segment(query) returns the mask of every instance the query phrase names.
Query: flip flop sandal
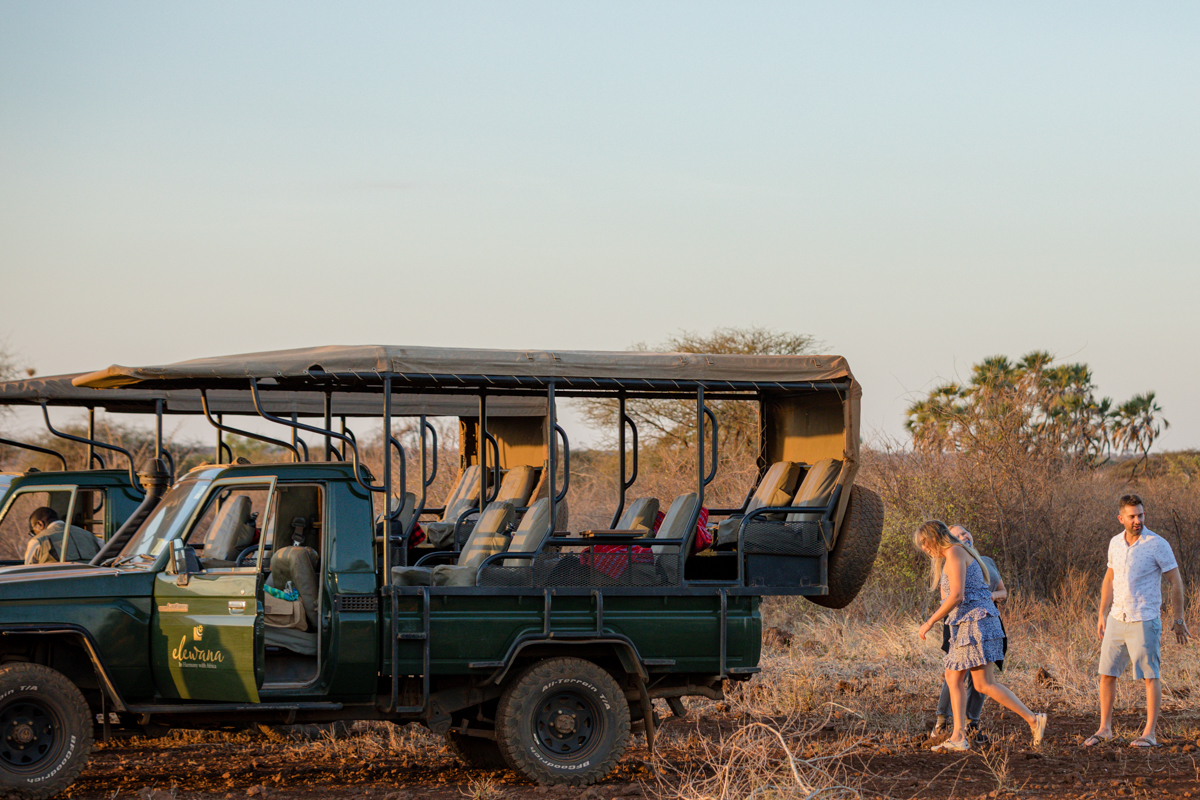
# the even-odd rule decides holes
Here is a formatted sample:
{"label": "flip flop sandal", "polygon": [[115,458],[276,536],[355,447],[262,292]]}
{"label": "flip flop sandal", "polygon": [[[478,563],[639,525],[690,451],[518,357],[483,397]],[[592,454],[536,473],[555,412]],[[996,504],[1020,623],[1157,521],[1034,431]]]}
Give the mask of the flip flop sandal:
{"label": "flip flop sandal", "polygon": [[1035,714],[1035,724],[1033,732],[1033,740],[1032,744],[1034,748],[1038,748],[1042,744],[1044,737],[1048,721],[1048,717],[1046,713]]}
{"label": "flip flop sandal", "polygon": [[1141,736],[1131,741],[1128,747],[1135,748],[1155,748],[1160,746],[1157,742],[1145,736]]}
{"label": "flip flop sandal", "polygon": [[1104,737],[1096,735],[1091,735],[1080,745],[1083,747],[1093,747],[1102,743],[1106,743],[1111,742],[1114,737],[1112,736]]}
{"label": "flip flop sandal", "polygon": [[932,747],[930,751],[939,753],[960,752],[964,752],[970,749],[969,741],[965,740],[957,742],[948,739],[941,743]]}

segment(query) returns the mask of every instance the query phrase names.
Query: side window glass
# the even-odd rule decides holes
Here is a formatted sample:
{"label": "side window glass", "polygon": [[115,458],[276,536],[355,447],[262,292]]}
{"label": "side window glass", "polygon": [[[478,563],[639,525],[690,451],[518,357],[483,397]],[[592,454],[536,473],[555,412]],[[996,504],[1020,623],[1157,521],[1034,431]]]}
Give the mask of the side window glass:
{"label": "side window glass", "polygon": [[66,515],[70,499],[70,491],[28,491],[17,494],[12,500],[0,521],[0,559],[9,560],[22,560],[31,539],[29,517],[39,507],[50,507],[61,518]]}
{"label": "side window glass", "polygon": [[238,556],[248,548],[256,547],[260,539],[262,526],[265,522],[269,488],[265,486],[221,486],[211,494],[204,509],[187,537],[187,544],[197,550],[202,566],[207,569],[235,566]]}

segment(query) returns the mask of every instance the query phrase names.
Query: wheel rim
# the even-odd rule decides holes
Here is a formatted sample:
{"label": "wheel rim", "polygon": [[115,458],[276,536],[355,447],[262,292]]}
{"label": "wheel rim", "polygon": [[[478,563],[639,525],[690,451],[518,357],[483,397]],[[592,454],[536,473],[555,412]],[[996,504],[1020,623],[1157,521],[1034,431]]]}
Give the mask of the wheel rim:
{"label": "wheel rim", "polygon": [[0,712],[0,760],[12,770],[17,771],[35,770],[53,754],[57,740],[57,717],[47,705],[37,701],[20,701],[9,705]]}
{"label": "wheel rim", "polygon": [[602,729],[602,718],[595,705],[587,697],[568,691],[553,694],[546,698],[537,709],[534,716],[535,738],[543,752],[554,757],[573,757],[590,750]]}

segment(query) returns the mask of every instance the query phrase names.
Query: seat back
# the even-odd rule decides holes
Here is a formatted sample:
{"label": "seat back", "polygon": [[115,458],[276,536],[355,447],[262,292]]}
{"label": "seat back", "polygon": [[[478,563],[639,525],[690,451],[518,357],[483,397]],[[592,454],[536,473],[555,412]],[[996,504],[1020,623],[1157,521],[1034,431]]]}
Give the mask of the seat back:
{"label": "seat back", "polygon": [[514,512],[513,505],[507,502],[493,501],[484,510],[462,549],[456,563],[460,566],[476,569],[483,560],[504,550],[508,543],[507,529],[511,522]]}
{"label": "seat back", "polygon": [[[507,548],[507,552],[532,553],[539,551],[552,532],[549,504],[549,498],[542,498],[534,503],[524,515]],[[533,562],[522,559],[512,559],[502,562],[505,567],[527,566]]]}
{"label": "seat back", "polygon": [[[827,505],[831,498],[841,471],[842,462],[836,459],[829,458],[820,461],[810,467],[791,504],[795,506],[814,505]],[[787,514],[787,522],[820,521],[824,515],[819,511]]]}
{"label": "seat back", "polygon": [[617,530],[643,530],[648,531],[652,529],[659,510],[659,501],[655,498],[637,498],[630,503],[621,516],[616,526]]}
{"label": "seat back", "polygon": [[513,507],[524,507],[528,505],[537,479],[537,469],[527,465],[518,465],[508,470],[501,483],[495,500],[513,503]]}
{"label": "seat back", "polygon": [[204,558],[231,561],[235,559],[240,551],[251,544],[254,538],[254,527],[251,520],[252,504],[249,496],[239,495],[226,502],[217,514],[205,538],[203,548]]}
{"label": "seat back", "polygon": [[267,583],[274,588],[283,591],[290,581],[298,593],[311,629],[317,629],[317,607],[319,588],[317,573],[319,566],[319,556],[315,550],[307,547],[288,546],[281,549],[273,554],[270,562],[271,570]]}
{"label": "seat back", "polygon": [[445,510],[440,521],[453,523],[467,510],[478,504],[479,492],[480,466],[476,464],[468,467],[460,473],[457,481],[445,501]]}
{"label": "seat back", "polygon": [[789,461],[781,461],[773,463],[764,475],[754,493],[748,502],[745,511],[746,515],[762,507],[776,507],[788,505],[796,491],[801,469],[799,464]]}
{"label": "seat back", "polygon": [[[683,539],[688,533],[688,526],[696,509],[698,498],[695,493],[688,493],[675,498],[665,516],[655,536],[656,539]],[[653,545],[652,549],[655,554],[679,553],[678,545]]]}

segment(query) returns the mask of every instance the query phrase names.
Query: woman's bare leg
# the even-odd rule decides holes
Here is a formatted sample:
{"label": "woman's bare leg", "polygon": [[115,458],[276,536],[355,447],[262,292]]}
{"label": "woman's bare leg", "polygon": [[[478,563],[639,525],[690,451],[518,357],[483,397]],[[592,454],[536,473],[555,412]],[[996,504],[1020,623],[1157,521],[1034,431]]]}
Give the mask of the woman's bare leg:
{"label": "woman's bare leg", "polygon": [[990,662],[985,665],[971,670],[971,674],[976,691],[991,698],[1001,705],[1017,714],[1033,728],[1036,722],[1034,713],[1010,690],[1004,685],[994,679],[994,664]]}
{"label": "woman's bare leg", "polygon": [[953,719],[953,729],[949,739],[956,742],[966,740],[965,728],[966,723],[965,718],[966,692],[964,683],[966,670],[945,670],[945,678],[950,696]]}

